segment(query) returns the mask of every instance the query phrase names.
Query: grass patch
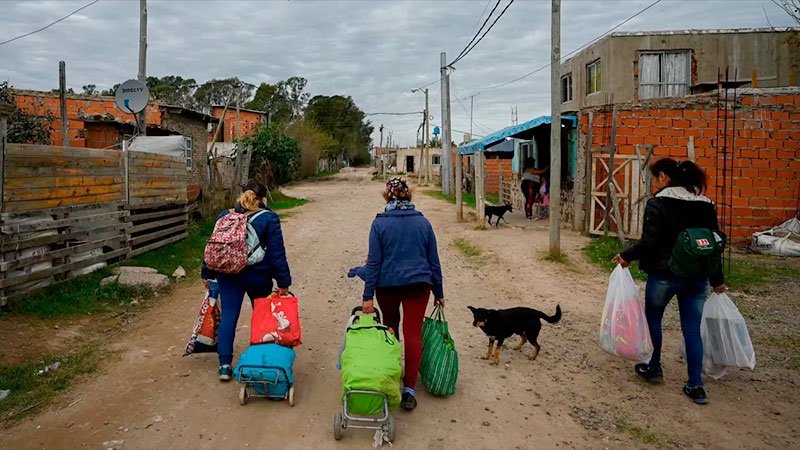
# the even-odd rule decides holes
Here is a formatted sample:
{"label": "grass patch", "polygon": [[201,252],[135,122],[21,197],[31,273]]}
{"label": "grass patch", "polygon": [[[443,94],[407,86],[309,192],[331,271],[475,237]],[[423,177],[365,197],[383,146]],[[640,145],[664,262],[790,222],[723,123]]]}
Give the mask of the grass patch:
{"label": "grass patch", "polygon": [[800,337],[793,335],[785,335],[773,336],[775,335],[768,337],[767,341],[770,345],[778,349],[780,349],[783,354],[788,355],[785,365],[786,368],[792,370],[800,370]]}
{"label": "grass patch", "polygon": [[[453,204],[456,204],[455,194],[444,195],[440,190],[426,190],[422,193],[431,197],[447,201]],[[476,205],[474,193],[462,193],[462,200],[463,204],[474,208]],[[500,203],[498,194],[486,193],[486,201],[487,201],[496,205]]]}
{"label": "grass patch", "polygon": [[313,178],[323,178],[332,176],[339,173],[339,170],[327,170],[325,171],[321,171],[311,177]]}
{"label": "grass patch", "polygon": [[289,196],[280,191],[276,189],[276,190],[270,192],[272,200],[269,203],[269,208],[273,210],[281,210],[288,209],[300,206],[308,202],[303,198],[297,198]]}
{"label": "grass patch", "polygon": [[[14,422],[34,413],[49,402],[55,394],[66,389],[77,377],[93,373],[97,371],[102,354],[96,345],[85,344],[78,350],[69,354],[61,355],[53,355],[28,361],[22,364],[0,367],[0,387],[10,391],[8,397],[0,402],[0,428],[4,428]],[[37,375],[37,372],[54,363],[61,364],[57,369]]]}
{"label": "grass patch", "polygon": [[568,270],[577,273],[581,272],[567,254],[562,252],[557,257],[547,252],[543,257],[544,260],[560,264],[564,266]]}
{"label": "grass patch", "polygon": [[453,241],[453,245],[463,254],[468,257],[477,257],[481,255],[481,250],[476,246],[469,241],[463,238],[457,238]]}
{"label": "grass patch", "polygon": [[624,432],[640,442],[658,447],[666,447],[670,446],[669,442],[663,439],[653,432],[651,430],[627,423],[623,418],[616,423],[617,428],[622,432]]}
{"label": "grass patch", "polygon": [[[626,249],[616,238],[609,238],[599,237],[597,238],[592,238],[587,246],[583,248],[583,252],[589,259],[593,263],[598,265],[610,273],[617,265],[611,261],[612,257]],[[642,280],[646,280],[646,274],[638,268],[638,263],[633,263],[630,267],[634,279]]]}

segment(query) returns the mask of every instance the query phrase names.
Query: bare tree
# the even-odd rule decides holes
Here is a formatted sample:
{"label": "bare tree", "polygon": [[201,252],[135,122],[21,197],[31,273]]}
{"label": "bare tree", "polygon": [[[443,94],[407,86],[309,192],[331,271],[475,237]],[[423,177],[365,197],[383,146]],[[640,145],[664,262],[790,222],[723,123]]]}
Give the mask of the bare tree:
{"label": "bare tree", "polygon": [[782,9],[800,25],[800,0],[773,0],[771,1]]}

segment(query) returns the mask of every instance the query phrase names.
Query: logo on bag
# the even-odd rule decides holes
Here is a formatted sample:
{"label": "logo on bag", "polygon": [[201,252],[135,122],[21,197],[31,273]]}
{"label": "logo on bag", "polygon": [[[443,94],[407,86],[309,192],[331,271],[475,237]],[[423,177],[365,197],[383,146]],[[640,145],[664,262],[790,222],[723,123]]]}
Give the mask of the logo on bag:
{"label": "logo on bag", "polygon": [[700,239],[696,239],[695,241],[698,247],[706,247],[710,245],[709,241],[706,239],[702,238]]}

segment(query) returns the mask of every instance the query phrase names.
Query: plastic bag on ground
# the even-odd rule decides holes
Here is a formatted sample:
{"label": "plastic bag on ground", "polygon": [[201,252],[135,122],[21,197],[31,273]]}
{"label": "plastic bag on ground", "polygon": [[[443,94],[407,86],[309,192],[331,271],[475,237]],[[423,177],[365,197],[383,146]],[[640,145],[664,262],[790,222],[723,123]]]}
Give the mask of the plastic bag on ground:
{"label": "plastic bag on ground", "polygon": [[755,369],[755,352],[744,319],[730,298],[725,294],[712,293],[704,306],[700,331],[704,346],[704,354],[708,354],[714,365]]}
{"label": "plastic bag on ground", "polygon": [[600,335],[600,345],[603,350],[610,354],[623,357],[630,360],[648,363],[652,357],[653,347],[643,307],[639,297],[639,288],[634,281],[628,268],[618,265],[610,275],[608,290],[601,320]]}

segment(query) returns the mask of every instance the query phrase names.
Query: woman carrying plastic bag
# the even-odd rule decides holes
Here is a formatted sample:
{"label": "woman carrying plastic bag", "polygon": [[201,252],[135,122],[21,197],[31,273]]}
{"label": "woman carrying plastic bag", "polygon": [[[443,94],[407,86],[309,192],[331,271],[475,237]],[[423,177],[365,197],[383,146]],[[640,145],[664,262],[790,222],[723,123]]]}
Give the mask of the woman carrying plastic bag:
{"label": "woman carrying plastic bag", "polygon": [[647,364],[651,359],[653,348],[644,311],[639,296],[639,288],[635,283],[628,268],[617,265],[609,279],[609,287],[601,320],[600,335],[600,346],[607,353]]}
{"label": "woman carrying plastic bag", "polygon": [[754,369],[756,364],[754,349],[744,319],[730,298],[724,293],[712,293],[704,307],[701,328],[701,335],[705,349],[704,354],[714,366],[738,367]]}

